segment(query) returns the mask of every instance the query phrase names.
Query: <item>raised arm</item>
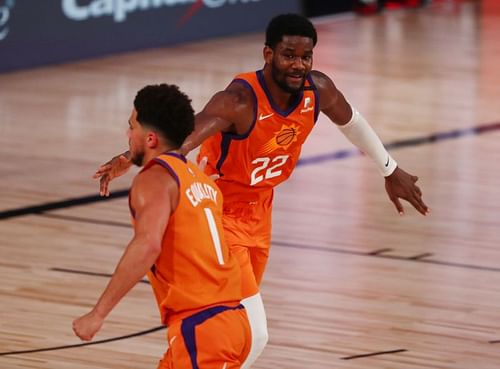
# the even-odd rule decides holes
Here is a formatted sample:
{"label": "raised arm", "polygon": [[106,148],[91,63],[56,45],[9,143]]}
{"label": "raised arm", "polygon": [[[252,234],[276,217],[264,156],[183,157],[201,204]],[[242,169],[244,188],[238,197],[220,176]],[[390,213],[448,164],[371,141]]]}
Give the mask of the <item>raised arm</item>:
{"label": "raised arm", "polygon": [[404,214],[404,209],[399,199],[403,199],[411,203],[416,210],[425,215],[430,211],[422,199],[422,193],[420,189],[416,184],[418,177],[412,175],[399,168],[396,162],[387,152],[378,136],[363,116],[354,108],[348,103],[343,95],[336,87],[331,79],[324,74],[318,71],[311,72],[314,82],[318,89],[320,98],[320,109],[332,122],[336,124],[342,133],[359,149],[371,158],[375,163],[379,171],[385,178],[385,188],[390,199],[394,204],[400,215]]}
{"label": "raised arm", "polygon": [[134,236],[128,245],[118,264],[110,281],[93,309],[73,322],[73,329],[76,335],[85,341],[91,340],[101,327],[106,317],[116,305],[132,288],[135,284],[141,280],[157,259],[161,251],[161,243],[171,213],[175,208],[178,201],[178,188],[173,178],[167,175],[163,168],[156,166],[137,176],[131,190],[131,204],[135,211],[135,217]]}
{"label": "raised arm", "polygon": [[[211,98],[202,111],[195,116],[195,130],[185,141],[180,150],[185,155],[198,146],[207,138],[221,131],[225,132],[242,133],[249,129],[253,118],[253,101],[250,92],[238,83],[232,83],[223,91],[218,92]],[[114,157],[99,167],[92,178],[99,179],[100,193],[101,196],[109,196],[109,184],[113,179],[126,173],[132,165],[130,161],[130,153],[127,151]]]}

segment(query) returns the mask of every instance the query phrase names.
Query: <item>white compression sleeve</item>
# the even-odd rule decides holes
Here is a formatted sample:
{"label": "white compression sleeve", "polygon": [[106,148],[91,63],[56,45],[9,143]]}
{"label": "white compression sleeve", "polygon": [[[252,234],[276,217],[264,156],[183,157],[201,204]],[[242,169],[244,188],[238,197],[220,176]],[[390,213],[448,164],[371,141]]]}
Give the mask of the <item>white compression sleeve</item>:
{"label": "white compression sleeve", "polygon": [[245,307],[250,325],[252,339],[250,351],[246,359],[242,364],[241,369],[245,369],[250,368],[262,352],[268,341],[267,321],[263,303],[260,293],[257,294],[242,300],[241,302]]}
{"label": "white compression sleeve", "polygon": [[366,120],[356,109],[351,106],[353,114],[351,119],[346,125],[338,125],[341,132],[359,149],[371,158],[376,164],[381,174],[386,177],[393,173],[397,166],[396,162],[389,154],[384,147],[380,139]]}

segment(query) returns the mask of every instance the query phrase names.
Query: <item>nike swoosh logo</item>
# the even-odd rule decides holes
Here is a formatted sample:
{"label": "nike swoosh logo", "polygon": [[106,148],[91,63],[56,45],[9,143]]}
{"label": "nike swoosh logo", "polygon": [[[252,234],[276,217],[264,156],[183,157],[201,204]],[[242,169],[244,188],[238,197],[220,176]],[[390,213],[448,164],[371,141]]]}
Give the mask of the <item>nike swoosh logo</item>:
{"label": "nike swoosh logo", "polygon": [[387,161],[385,165],[385,167],[388,167],[390,159],[388,156]]}
{"label": "nike swoosh logo", "polygon": [[271,114],[264,115],[261,113],[259,117],[259,120],[263,120],[268,118],[274,115],[274,113],[269,113]]}

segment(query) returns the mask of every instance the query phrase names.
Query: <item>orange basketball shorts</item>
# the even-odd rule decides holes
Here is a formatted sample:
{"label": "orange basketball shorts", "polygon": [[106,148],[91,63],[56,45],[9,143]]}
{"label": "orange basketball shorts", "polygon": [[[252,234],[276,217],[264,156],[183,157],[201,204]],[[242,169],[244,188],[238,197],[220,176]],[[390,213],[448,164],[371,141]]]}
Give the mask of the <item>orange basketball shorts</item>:
{"label": "orange basketball shorts", "polygon": [[167,336],[169,344],[169,348],[160,362],[157,369],[239,369],[247,356],[251,346],[251,336],[249,324],[246,312],[242,305],[232,307],[220,305],[206,309],[184,319],[176,321],[168,327]]}
{"label": "orange basketball shorts", "polygon": [[242,279],[242,290],[243,298],[255,295],[259,291],[259,287],[268,261],[271,236],[271,221],[272,199],[272,191],[268,196],[260,201],[250,202],[234,202],[224,203],[224,209],[223,222],[225,239],[232,253],[237,259],[241,267]]}

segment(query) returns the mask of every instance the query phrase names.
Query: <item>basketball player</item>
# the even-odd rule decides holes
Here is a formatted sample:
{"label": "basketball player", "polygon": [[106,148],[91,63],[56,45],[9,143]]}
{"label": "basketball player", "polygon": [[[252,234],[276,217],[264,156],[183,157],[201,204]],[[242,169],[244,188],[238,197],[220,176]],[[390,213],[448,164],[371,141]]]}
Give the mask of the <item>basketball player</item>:
{"label": "basketball player", "polygon": [[[302,145],[312,129],[320,111],[324,113],[352,143],[371,158],[385,179],[385,187],[389,197],[401,215],[404,211],[400,199],[406,200],[423,215],[428,214],[428,208],[422,199],[422,192],[416,184],[418,178],[404,171],[386,151],[381,141],[363,116],[348,102],[329,77],[320,71],[312,70],[313,58],[313,49],[317,41],[316,30],[309,20],[299,15],[285,14],[273,18],[267,27],[265,45],[263,53],[265,64],[262,70],[237,75],[224,91],[217,92],[195,118],[195,130],[184,143],[180,151],[185,154],[201,144],[199,158],[206,158],[206,174],[219,176],[217,183],[224,195],[224,211],[223,220],[226,239],[233,253],[238,259],[242,268],[244,304],[247,309],[252,331],[252,349],[248,361],[254,360],[267,343],[267,331],[263,306],[257,301],[260,297],[258,291],[268,258],[271,234],[271,210],[274,187],[288,178],[296,165]],[[100,178],[100,195],[108,195],[109,180],[124,173],[129,167],[129,154],[125,153],[115,157],[98,169],[93,177]]]}
{"label": "basketball player", "polygon": [[245,309],[241,304],[241,274],[239,264],[230,253],[224,238],[222,224],[222,195],[216,184],[179,153],[180,146],[194,128],[194,113],[188,98],[176,86],[163,84],[145,87],[137,93],[129,123],[128,135],[131,162],[145,168],[135,177],[130,191],[129,204],[134,223],[134,235],[117,266],[112,278],[93,309],[73,322],[73,331],[83,340],[90,340],[102,326],[104,320],[113,308],[136,283],[147,273],[155,294],[163,323],[168,326],[168,341],[170,346],[158,368],[203,369],[240,368],[250,349],[250,329]]}

